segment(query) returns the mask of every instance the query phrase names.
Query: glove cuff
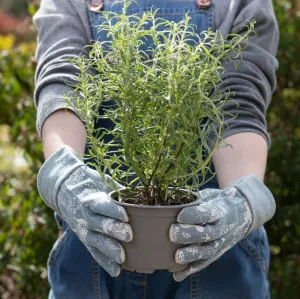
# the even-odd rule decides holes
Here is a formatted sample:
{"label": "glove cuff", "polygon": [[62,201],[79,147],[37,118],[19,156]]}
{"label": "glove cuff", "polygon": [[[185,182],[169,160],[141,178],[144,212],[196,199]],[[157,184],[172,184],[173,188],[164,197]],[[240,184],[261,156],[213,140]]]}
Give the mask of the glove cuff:
{"label": "glove cuff", "polygon": [[62,183],[79,167],[85,165],[82,160],[80,156],[73,151],[69,146],[64,146],[58,150],[50,157],[46,160],[40,169],[37,176],[37,185],[39,193],[42,198],[48,207],[59,213],[59,210],[57,202],[57,194],[59,190]]}
{"label": "glove cuff", "polygon": [[272,218],[275,213],[276,208],[276,204],[273,196],[271,192],[257,176],[253,175],[249,175],[242,178],[236,182],[231,185],[236,187],[246,199],[250,207],[252,214],[252,221],[251,225],[247,234],[254,230],[259,228],[266,222]]}

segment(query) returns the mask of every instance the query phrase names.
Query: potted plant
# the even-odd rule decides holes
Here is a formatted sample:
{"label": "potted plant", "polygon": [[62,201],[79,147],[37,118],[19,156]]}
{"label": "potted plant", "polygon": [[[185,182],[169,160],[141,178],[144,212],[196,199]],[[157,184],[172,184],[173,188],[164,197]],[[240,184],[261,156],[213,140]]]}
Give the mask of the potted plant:
{"label": "potted plant", "polygon": [[[97,28],[106,32],[109,39],[105,42],[96,42],[91,46],[89,58],[79,57],[73,62],[79,70],[72,97],[66,95],[66,100],[85,121],[89,151],[85,158],[93,158],[89,163],[105,178],[104,173],[109,174],[114,180],[123,185],[125,189],[115,190],[110,194],[110,198],[126,208],[134,234],[134,240],[129,243],[123,243],[126,253],[126,261],[124,265],[126,269],[147,273],[160,269],[179,270],[183,265],[176,264],[174,258],[178,245],[169,241],[168,232],[171,224],[175,222],[179,212],[184,206],[196,204],[197,198],[196,193],[208,177],[213,175],[210,169],[211,158],[215,150],[223,144],[221,135],[224,125],[224,103],[232,100],[230,91],[216,92],[216,86],[221,82],[224,62],[239,58],[253,29],[254,22],[250,23],[245,36],[231,35],[224,38],[220,32],[207,31],[198,35],[194,27],[189,24],[189,15],[178,24],[156,17],[156,11],[145,12],[141,15],[127,16],[126,11],[130,3],[126,2],[121,14],[102,12],[103,23]],[[95,128],[95,120],[110,121],[114,126]],[[90,69],[97,70],[97,75],[91,74]]]}

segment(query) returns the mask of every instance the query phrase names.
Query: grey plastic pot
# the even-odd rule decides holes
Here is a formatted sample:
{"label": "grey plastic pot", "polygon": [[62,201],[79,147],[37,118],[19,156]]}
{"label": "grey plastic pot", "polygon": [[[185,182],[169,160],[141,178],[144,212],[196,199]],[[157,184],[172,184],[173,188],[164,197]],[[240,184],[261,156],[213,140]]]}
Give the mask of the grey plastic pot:
{"label": "grey plastic pot", "polygon": [[[117,196],[117,192],[115,191],[109,194],[111,200],[124,207],[129,217],[129,222],[133,231],[133,239],[130,243],[121,242],[126,254],[126,260],[122,267],[126,270],[142,273],[152,273],[156,270],[167,270],[173,272],[183,269],[187,266],[175,263],[175,254],[177,249],[183,246],[183,245],[171,242],[169,238],[170,225],[177,222],[177,217],[182,208],[196,204],[194,202],[182,205],[166,206],[153,206],[129,204],[115,200]],[[195,194],[195,200],[197,198]]]}

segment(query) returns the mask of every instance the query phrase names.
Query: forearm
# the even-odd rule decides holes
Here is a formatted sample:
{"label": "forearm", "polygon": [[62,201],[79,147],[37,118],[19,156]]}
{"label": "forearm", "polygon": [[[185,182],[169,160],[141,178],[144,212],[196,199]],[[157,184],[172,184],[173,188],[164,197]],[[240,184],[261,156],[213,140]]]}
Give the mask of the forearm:
{"label": "forearm", "polygon": [[266,167],[267,155],[268,147],[265,139],[261,135],[250,132],[243,132],[225,138],[225,140],[230,146],[216,150],[213,156],[213,161],[216,171],[220,188],[223,189],[237,179],[250,174],[254,174],[263,181]]}
{"label": "forearm", "polygon": [[48,158],[62,146],[67,145],[74,149],[77,153],[81,154],[84,153],[86,142],[86,131],[84,125],[80,119],[71,111],[65,110],[57,110],[48,117],[45,122],[42,129],[42,138],[45,158]]}

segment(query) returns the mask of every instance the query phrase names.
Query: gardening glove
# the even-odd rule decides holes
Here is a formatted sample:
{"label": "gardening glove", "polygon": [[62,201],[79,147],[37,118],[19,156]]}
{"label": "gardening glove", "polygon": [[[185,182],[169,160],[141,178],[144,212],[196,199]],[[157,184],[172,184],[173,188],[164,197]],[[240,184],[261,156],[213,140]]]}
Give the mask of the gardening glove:
{"label": "gardening glove", "polygon": [[250,175],[237,180],[232,184],[223,190],[215,189],[206,189],[198,193],[199,200],[197,205],[184,208],[179,214],[177,219],[178,223],[174,224],[170,227],[170,238],[172,242],[183,244],[191,244],[190,246],[181,248],[177,250],[175,257],[176,262],[180,264],[187,264],[186,269],[172,273],[176,281],[181,281],[190,275],[203,269],[216,260],[237,243],[244,238],[252,231],[259,228],[274,215],[276,206],[273,196],[267,187],[254,175]]}
{"label": "gardening glove", "polygon": [[[132,230],[128,222],[128,217],[125,209],[109,200],[107,196],[107,192],[111,191],[98,172],[86,166],[80,157],[70,148],[65,146],[52,155],[42,166],[38,174],[37,183],[39,192],[46,204],[60,215],[78,237],[98,263],[112,276],[118,276],[121,269],[120,265],[125,261],[125,253],[123,248],[116,240],[127,242],[132,241]],[[113,182],[117,189],[122,188],[122,186]],[[112,182],[110,177],[106,175],[106,180]]]}

